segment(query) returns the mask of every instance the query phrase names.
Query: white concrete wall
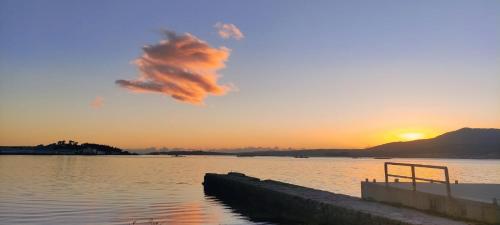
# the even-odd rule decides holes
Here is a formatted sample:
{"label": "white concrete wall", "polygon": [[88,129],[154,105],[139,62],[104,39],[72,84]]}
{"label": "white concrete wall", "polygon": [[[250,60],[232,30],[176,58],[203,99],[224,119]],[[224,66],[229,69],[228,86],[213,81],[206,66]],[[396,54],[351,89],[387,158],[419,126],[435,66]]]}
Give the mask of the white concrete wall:
{"label": "white concrete wall", "polygon": [[463,199],[459,199],[454,197],[450,197],[415,191],[388,186],[383,183],[363,182],[361,183],[362,193],[362,198],[366,200],[370,200],[400,205],[441,214],[457,218],[473,220],[493,224],[500,224],[500,207],[491,203],[486,203]]}

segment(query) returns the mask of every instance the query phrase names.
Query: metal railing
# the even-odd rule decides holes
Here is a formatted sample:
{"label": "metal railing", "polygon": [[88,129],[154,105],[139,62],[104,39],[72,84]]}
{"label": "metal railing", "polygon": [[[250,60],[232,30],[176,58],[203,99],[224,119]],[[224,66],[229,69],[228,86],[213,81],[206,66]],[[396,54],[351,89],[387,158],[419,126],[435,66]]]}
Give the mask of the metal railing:
{"label": "metal railing", "polygon": [[[422,181],[427,181],[432,183],[436,182],[437,183],[442,183],[446,185],[446,189],[448,197],[449,196],[451,196],[451,190],[450,186],[448,168],[444,166],[424,165],[420,164],[400,163],[390,162],[385,162],[384,164],[385,178],[385,182],[388,186],[389,178],[390,177],[403,178],[412,180],[412,183],[413,191],[416,191],[416,182],[417,180]],[[415,167],[437,169],[444,170],[445,180],[436,180],[425,178],[420,178],[416,176]],[[411,168],[411,177],[409,176],[399,175],[393,174],[389,174],[388,169],[389,164],[390,165],[401,166],[407,166]]]}

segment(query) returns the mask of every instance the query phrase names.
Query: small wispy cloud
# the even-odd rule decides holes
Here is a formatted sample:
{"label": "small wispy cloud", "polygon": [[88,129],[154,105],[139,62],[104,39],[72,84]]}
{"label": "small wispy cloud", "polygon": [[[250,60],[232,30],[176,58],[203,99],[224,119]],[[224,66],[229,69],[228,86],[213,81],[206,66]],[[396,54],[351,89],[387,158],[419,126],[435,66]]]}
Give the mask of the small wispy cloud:
{"label": "small wispy cloud", "polygon": [[240,30],[240,29],[233,24],[227,23],[223,23],[219,22],[214,25],[214,26],[218,31],[219,36],[224,39],[235,38],[233,39],[240,40],[244,38],[244,37],[243,33]]}
{"label": "small wispy cloud", "polygon": [[100,96],[97,96],[91,101],[90,106],[95,109],[98,109],[102,107],[104,103],[104,98]]}
{"label": "small wispy cloud", "polygon": [[225,67],[225,63],[229,56],[231,50],[225,47],[214,48],[190,33],[178,34],[173,31],[164,30],[165,39],[156,44],[143,47],[143,55],[134,61],[140,72],[139,77],[134,80],[117,80],[115,83],[119,86],[135,92],[147,92],[164,94],[182,102],[194,104],[203,104],[203,100],[209,95],[223,95],[232,88],[228,85],[221,85],[217,83],[220,76],[216,72]]}

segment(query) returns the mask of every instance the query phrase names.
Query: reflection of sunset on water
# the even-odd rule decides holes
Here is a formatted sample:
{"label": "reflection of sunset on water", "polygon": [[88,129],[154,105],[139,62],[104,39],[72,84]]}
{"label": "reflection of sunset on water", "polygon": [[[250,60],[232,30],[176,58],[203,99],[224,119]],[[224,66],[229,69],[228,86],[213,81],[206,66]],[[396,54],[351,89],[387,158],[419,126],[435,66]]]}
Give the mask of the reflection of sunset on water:
{"label": "reflection of sunset on water", "polygon": [[169,203],[155,204],[151,207],[154,212],[154,217],[150,218],[146,218],[136,219],[132,220],[136,225],[145,224],[149,225],[155,223],[173,225],[185,224],[189,225],[204,224],[219,224],[222,222],[221,217],[222,217],[221,212],[214,208],[202,202],[173,202]]}
{"label": "reflection of sunset on water", "polygon": [[[165,224],[178,224],[182,223],[195,224],[253,224],[246,219],[205,195],[201,184],[205,173],[224,173],[236,171],[262,179],[272,179],[323,190],[355,196],[360,196],[360,180],[371,179],[384,180],[383,162],[389,161],[448,166],[451,181],[457,180],[461,183],[500,183],[500,165],[496,160],[425,159],[318,158],[256,157],[191,156],[187,157],[151,156],[132,157],[128,156],[104,156],[100,157],[66,156],[45,157],[29,156],[0,157],[0,200],[0,217],[10,220],[23,220],[24,215],[36,215],[41,214],[50,216],[54,224],[64,224],[76,219],[89,223],[100,224],[111,221],[121,224],[129,224],[133,221],[147,223],[152,217],[156,222],[165,221]],[[417,176],[443,180],[443,172],[417,168],[416,172]],[[390,170],[395,173],[410,175],[410,169],[393,166]],[[45,193],[35,194],[26,199],[27,193]],[[27,192],[17,187],[26,187]],[[63,209],[70,213],[60,213]],[[17,202],[14,206],[9,202]],[[44,202],[52,202],[49,206]],[[29,175],[30,179],[23,179]]]}

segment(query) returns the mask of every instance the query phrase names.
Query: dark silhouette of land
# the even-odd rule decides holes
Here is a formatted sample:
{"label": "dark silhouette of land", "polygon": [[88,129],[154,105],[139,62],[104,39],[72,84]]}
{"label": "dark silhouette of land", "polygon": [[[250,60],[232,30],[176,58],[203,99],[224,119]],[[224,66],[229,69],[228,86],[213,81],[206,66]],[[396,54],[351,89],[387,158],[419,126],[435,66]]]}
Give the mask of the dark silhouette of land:
{"label": "dark silhouette of land", "polygon": [[365,149],[376,156],[407,157],[440,157],[453,158],[457,157],[462,158],[500,158],[500,129],[483,129],[464,128],[443,134],[431,139],[425,139],[406,142],[393,142]]}
{"label": "dark silhouette of land", "polygon": [[[188,150],[166,150],[146,153],[150,155],[170,155],[174,156],[193,155],[220,155],[245,157],[260,156],[277,156],[303,158],[312,157],[364,157],[387,158],[397,157],[410,158],[461,158],[484,159],[500,159],[500,129],[470,128],[463,128],[458,130],[443,134],[434,138],[403,142],[393,142],[363,149],[317,149],[295,150],[264,150],[254,151],[250,150],[246,152],[214,151]],[[50,155],[58,154],[67,155],[120,155],[137,154],[117,148],[105,145],[85,143],[80,145],[76,142],[70,141],[68,143],[61,141],[50,145],[28,146],[0,147],[0,154],[17,154]]]}
{"label": "dark silhouette of land", "polygon": [[0,146],[0,154],[33,155],[130,155],[136,153],[131,153],[118,148],[106,145],[89,143],[79,144],[76,142],[71,140],[68,142],[64,141],[60,141],[48,145],[28,146]]}
{"label": "dark silhouette of land", "polygon": [[313,157],[378,157],[382,158],[393,157],[422,158],[468,158],[491,159],[500,159],[500,129],[470,128],[463,128],[458,130],[446,133],[431,139],[426,139],[404,142],[394,142],[363,149],[318,149],[296,150],[280,150],[254,151],[235,153],[229,153],[209,151],[184,151],[166,152],[157,152],[153,154],[185,155],[234,155],[242,157],[263,156],[278,156],[302,158]]}
{"label": "dark silhouette of land", "polygon": [[171,155],[175,156],[184,155],[235,155],[234,153],[222,152],[208,151],[195,150],[191,151],[163,151],[147,153],[150,155]]}

